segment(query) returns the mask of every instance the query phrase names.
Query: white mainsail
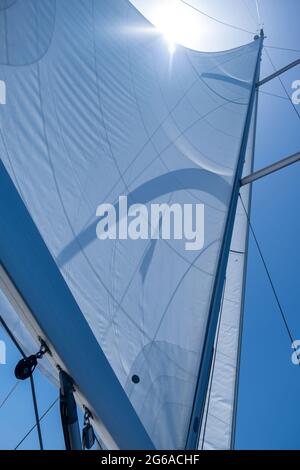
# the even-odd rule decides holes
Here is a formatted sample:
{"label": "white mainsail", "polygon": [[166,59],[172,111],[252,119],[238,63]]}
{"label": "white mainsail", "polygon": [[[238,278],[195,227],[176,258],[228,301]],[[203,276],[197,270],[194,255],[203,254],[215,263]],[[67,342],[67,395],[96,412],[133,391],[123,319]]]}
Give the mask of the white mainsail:
{"label": "white mainsail", "polygon": [[[56,378],[55,364],[63,365],[74,379],[82,400],[87,402],[98,421],[100,433],[107,445],[180,449],[185,447],[190,422],[212,291],[246,119],[259,51],[259,41],[230,51],[210,54],[197,52],[178,46],[172,58],[164,40],[128,1],[54,0],[18,0],[0,12],[1,29],[4,39],[0,44],[0,77],[7,85],[7,104],[0,107],[0,215],[6,226],[0,235],[0,258],[3,269],[2,289],[13,299],[11,280],[25,303],[24,326],[49,341],[53,355],[52,375]],[[131,204],[205,204],[205,247],[199,252],[185,251],[185,240],[96,240],[96,209],[102,202],[116,205],[120,195],[126,195]],[[56,264],[49,260],[35,230],[24,212],[25,206]],[[34,240],[36,247],[32,253],[34,269],[30,270],[30,254],[20,249]],[[14,217],[16,204],[22,217],[16,228]],[[124,425],[127,419],[134,424],[130,433]],[[55,273],[55,269],[64,277],[65,286]],[[57,298],[48,297],[57,288]],[[19,196],[13,194],[15,186]]]}

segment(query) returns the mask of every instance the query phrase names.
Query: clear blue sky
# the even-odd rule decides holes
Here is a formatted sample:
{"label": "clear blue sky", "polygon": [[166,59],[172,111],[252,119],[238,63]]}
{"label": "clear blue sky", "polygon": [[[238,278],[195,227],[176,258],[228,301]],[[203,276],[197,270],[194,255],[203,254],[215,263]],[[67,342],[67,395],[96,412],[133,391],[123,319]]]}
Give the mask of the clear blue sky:
{"label": "clear blue sky", "polygon": [[[263,267],[252,239],[250,249],[241,370],[240,394],[238,417],[237,447],[255,449],[300,449],[299,397],[300,393],[300,368],[291,364],[291,345]],[[252,221],[264,254],[290,327],[295,339],[300,339],[300,253],[299,244],[300,222],[300,165],[297,164],[255,184],[253,194]],[[300,122],[289,101],[268,96],[260,93],[256,156],[256,168],[262,167],[298,151],[300,147]],[[261,4],[267,37],[266,44],[296,49],[300,49],[300,1],[263,0]],[[268,49],[276,68],[280,67],[298,58],[300,54],[279,51]],[[292,81],[300,79],[300,66],[283,76],[283,82],[290,93]],[[261,90],[285,96],[278,79]],[[262,77],[273,72],[268,59],[264,53],[262,72]]]}
{"label": "clear blue sky", "polygon": [[[252,239],[250,246],[239,399],[236,448],[247,449],[300,449],[300,422],[299,418],[300,368],[291,364],[291,345],[260,259]],[[282,304],[295,339],[300,339],[300,255],[299,244],[300,222],[300,163],[255,184],[253,195],[252,221],[270,270]],[[287,100],[273,97],[260,93],[256,157],[256,167],[260,168],[300,149],[300,122],[290,104]],[[300,49],[300,0],[260,0],[261,12],[267,36],[266,44],[296,49]],[[0,410],[0,449],[13,449],[34,423],[34,417],[29,382],[20,383],[8,402]],[[58,406],[57,404],[42,422],[45,449],[63,449],[63,443]],[[0,366],[0,403],[15,382],[13,371],[20,355],[1,331],[0,338],[7,341],[7,366]],[[57,396],[57,390],[36,371],[35,376],[40,412],[44,412]],[[276,66],[280,67],[297,58],[300,54],[269,49],[269,52]],[[300,66],[284,76],[283,81],[291,94],[291,83],[300,78]],[[240,0],[245,6],[244,13],[254,28],[249,11],[255,19],[255,0]],[[25,449],[38,449],[37,435],[34,430],[20,448]],[[262,90],[285,96],[280,84],[277,79]],[[273,71],[268,59],[264,54],[262,68],[262,77]],[[201,6],[200,0],[194,0],[193,4]]]}

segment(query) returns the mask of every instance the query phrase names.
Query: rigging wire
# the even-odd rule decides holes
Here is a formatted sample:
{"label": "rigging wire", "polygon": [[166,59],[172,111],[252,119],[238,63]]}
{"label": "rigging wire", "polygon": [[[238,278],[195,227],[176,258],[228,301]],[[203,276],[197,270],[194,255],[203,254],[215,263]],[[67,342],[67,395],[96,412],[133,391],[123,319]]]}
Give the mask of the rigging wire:
{"label": "rigging wire", "polygon": [[256,33],[237,26],[223,21],[204,12],[195,6],[191,4],[187,1],[185,0],[180,0],[181,2],[199,13],[208,18],[220,24],[224,25],[233,29],[237,30],[250,34],[255,35]]}
{"label": "rigging wire", "polygon": [[1,315],[0,316],[0,322],[3,328],[11,340],[22,356],[24,359],[26,356],[21,347],[17,341],[13,334],[9,328]]}
{"label": "rigging wire", "polygon": [[262,94],[278,98],[288,101],[290,100],[285,96],[283,96],[273,93],[260,90],[259,89],[260,94]]}
{"label": "rigging wire", "polygon": [[32,375],[31,374],[30,379],[31,390],[32,396],[33,404],[37,430],[40,449],[41,450],[43,450],[43,442],[39,416],[38,406],[35,388],[35,385],[34,380]]}
{"label": "rigging wire", "polygon": [[300,50],[299,49],[295,49],[282,47],[273,46],[267,45],[269,46],[265,46],[265,48],[270,49],[286,51],[300,53]]}
{"label": "rigging wire", "polygon": [[[282,78],[280,76],[276,77],[278,78],[286,95],[292,106],[299,120],[300,120],[300,114],[296,106],[293,102],[291,97],[286,87],[283,82]],[[265,52],[275,72],[277,71],[277,70],[268,51],[266,49]]]}
{"label": "rigging wire", "polygon": [[[277,292],[269,269],[261,247],[257,237],[249,215],[243,200],[243,199],[240,193],[239,197],[241,201],[245,214],[247,218],[251,233],[252,233],[254,240],[266,273],[273,293],[278,307],[284,324],[286,330],[292,345],[294,344],[294,339],[285,314]],[[293,346],[293,347],[296,352],[296,347]],[[299,366],[300,364],[300,358],[299,360]]]}
{"label": "rigging wire", "polygon": [[257,21],[256,17],[251,10],[247,2],[247,0],[243,0],[243,4],[244,3],[247,10],[249,14],[249,18],[250,16],[253,22],[253,25],[254,23],[256,27],[257,25]]}
{"label": "rigging wire", "polygon": [[[43,420],[59,400],[59,397],[57,397],[49,406],[41,416],[39,419],[39,424]],[[15,450],[17,450],[21,445],[34,430],[37,426],[36,422],[28,431],[19,442],[14,449]],[[101,443],[96,434],[95,435],[95,439],[98,445],[100,450],[103,450],[103,447]]]}
{"label": "rigging wire", "polygon": [[260,9],[259,0],[255,0],[256,7],[257,13],[259,24],[261,26],[263,25],[262,20]]}
{"label": "rigging wire", "polygon": [[13,386],[11,389],[2,401],[0,405],[0,411],[2,408],[9,399],[10,397],[14,392],[20,383],[18,380]]}
{"label": "rigging wire", "polygon": [[[37,426],[37,423],[35,423],[29,430],[22,439],[21,439],[17,445],[14,449],[15,450],[17,450],[20,446],[26,439]],[[44,413],[43,413],[39,419],[39,423],[43,420],[50,411],[58,401],[59,399],[59,397],[57,397],[51,404]]]}
{"label": "rigging wire", "polygon": [[[35,387],[33,376],[30,376],[30,381],[32,397],[35,417],[36,421],[36,425],[38,434],[38,438],[39,442],[40,450],[43,450],[43,442],[40,424],[39,423],[39,417],[37,400],[36,396]],[[17,340],[8,326],[1,315],[0,316],[0,323],[11,340],[18,350],[24,359],[26,356],[23,350],[19,344]]]}

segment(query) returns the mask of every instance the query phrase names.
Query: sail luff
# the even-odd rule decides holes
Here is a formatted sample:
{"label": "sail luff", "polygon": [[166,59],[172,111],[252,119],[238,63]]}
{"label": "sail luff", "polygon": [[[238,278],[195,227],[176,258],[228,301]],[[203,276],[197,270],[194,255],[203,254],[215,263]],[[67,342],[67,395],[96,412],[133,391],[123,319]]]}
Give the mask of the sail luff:
{"label": "sail luff", "polygon": [[[239,365],[239,343],[242,327],[246,274],[246,269],[249,229],[248,218],[239,199],[226,275],[225,287],[215,347],[214,362],[212,367],[209,392],[208,393],[205,414],[205,421],[202,427],[199,445],[199,449],[212,450],[229,450],[232,444],[236,414],[236,390],[238,386],[236,378]],[[248,174],[253,167],[254,146],[256,111],[253,118],[244,170],[244,174]],[[250,187],[240,188],[243,201],[248,210],[250,203]]]}
{"label": "sail luff", "polygon": [[[247,213],[245,216],[247,220],[246,238],[245,245],[244,265],[242,283],[242,296],[240,318],[237,357],[237,365],[235,379],[235,387],[233,408],[233,412],[230,449],[231,447],[232,451],[235,447],[236,432],[237,424],[237,413],[239,389],[240,371],[241,362],[242,344],[245,309],[246,284],[247,280],[247,274],[249,250],[249,245],[250,229],[248,216],[251,212],[252,200],[252,184],[250,184],[248,188],[244,188],[248,198]],[[251,172],[253,172],[255,163],[254,156],[255,158],[256,138],[258,111],[259,93],[256,89],[256,98],[254,114],[253,133],[253,138],[251,156]],[[241,193],[243,193],[243,189],[241,187]]]}
{"label": "sail luff", "polygon": [[226,225],[223,241],[221,248],[219,260],[212,296],[207,325],[205,339],[198,378],[193,408],[187,440],[186,448],[190,450],[197,449],[201,430],[205,407],[206,399],[210,376],[216,332],[217,328],[226,273],[235,218],[239,195],[240,183],[242,177],[249,136],[256,95],[256,85],[259,80],[261,56],[263,47],[264,35],[262,30],[259,39],[260,43],[255,70],[252,83],[251,95],[248,108],[237,167]]}

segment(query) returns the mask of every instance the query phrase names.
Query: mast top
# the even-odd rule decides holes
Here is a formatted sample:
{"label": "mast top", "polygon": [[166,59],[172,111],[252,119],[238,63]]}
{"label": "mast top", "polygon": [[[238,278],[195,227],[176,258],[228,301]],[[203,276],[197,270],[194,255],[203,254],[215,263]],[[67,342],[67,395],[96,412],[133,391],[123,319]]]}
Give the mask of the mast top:
{"label": "mast top", "polygon": [[265,38],[264,29],[262,28],[261,27],[260,32],[259,36],[258,34],[254,36],[254,40],[257,40],[261,38],[263,39]]}

